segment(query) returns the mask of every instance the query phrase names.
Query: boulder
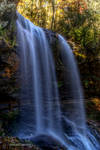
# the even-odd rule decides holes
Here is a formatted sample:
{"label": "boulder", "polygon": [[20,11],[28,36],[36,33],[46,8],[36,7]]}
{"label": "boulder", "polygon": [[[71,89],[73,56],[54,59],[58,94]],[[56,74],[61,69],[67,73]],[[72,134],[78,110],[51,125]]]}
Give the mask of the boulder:
{"label": "boulder", "polygon": [[59,149],[65,150],[64,146],[61,145],[60,141],[59,141],[54,137],[48,134],[49,135],[46,135],[42,134],[44,135],[39,135],[31,139],[32,142],[33,140],[33,144],[34,143],[40,147],[41,149],[45,150],[49,149],[47,150],[61,150]]}

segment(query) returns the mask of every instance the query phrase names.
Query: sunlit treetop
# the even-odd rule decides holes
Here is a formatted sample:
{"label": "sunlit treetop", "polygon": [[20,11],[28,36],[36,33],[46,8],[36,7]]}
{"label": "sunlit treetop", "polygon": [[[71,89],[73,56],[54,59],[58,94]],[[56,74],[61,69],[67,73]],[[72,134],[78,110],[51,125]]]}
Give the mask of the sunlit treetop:
{"label": "sunlit treetop", "polygon": [[19,4],[18,5],[18,11],[24,16],[30,20],[35,24],[40,26],[48,28],[52,28],[56,22],[58,22],[59,19],[64,17],[64,13],[67,13],[71,7],[72,10],[73,9],[77,9],[77,11],[81,14],[83,14],[88,8],[94,11],[98,12],[99,16],[100,14],[100,8],[99,10],[100,5],[100,1],[99,0],[93,1],[95,0],[20,0]]}

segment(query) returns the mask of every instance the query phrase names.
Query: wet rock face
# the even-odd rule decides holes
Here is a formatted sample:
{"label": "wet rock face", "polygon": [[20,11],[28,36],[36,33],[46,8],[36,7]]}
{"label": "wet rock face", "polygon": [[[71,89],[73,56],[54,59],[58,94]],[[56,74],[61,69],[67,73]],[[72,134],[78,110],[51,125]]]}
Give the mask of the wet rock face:
{"label": "wet rock face", "polygon": [[40,150],[48,150],[46,149],[51,150],[56,150],[60,149],[65,150],[65,149],[58,140],[53,137],[49,135],[40,135],[30,140],[32,141],[42,149]]}
{"label": "wet rock face", "polygon": [[[17,0],[0,0],[0,101],[1,103],[5,101],[1,95],[5,95],[4,98],[7,94],[7,96],[14,97],[16,95],[18,87],[16,80],[17,80],[17,74],[19,63],[19,58],[16,51],[16,45],[17,47],[16,40],[16,18],[17,20],[16,13],[16,4]],[[7,102],[7,99],[6,100]]]}
{"label": "wet rock face", "polygon": [[1,92],[4,93],[13,94],[16,87],[16,77],[17,73],[16,75],[18,68],[19,60],[17,55],[12,49],[11,51],[8,47],[8,49],[5,50],[5,49],[0,50],[0,94]]}
{"label": "wet rock face", "polygon": [[47,38],[50,45],[53,46],[56,44],[57,45],[58,38],[58,34],[57,33],[47,29],[43,29],[45,33]]}

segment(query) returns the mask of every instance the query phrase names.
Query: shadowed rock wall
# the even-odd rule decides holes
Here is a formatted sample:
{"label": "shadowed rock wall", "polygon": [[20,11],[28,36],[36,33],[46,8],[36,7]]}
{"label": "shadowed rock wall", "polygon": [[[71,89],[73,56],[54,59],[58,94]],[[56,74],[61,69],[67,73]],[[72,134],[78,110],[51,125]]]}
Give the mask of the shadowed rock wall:
{"label": "shadowed rock wall", "polygon": [[16,50],[16,45],[17,47],[16,40],[16,18],[17,20],[16,13],[16,0],[10,1],[12,0],[0,0],[0,104],[9,103],[9,101],[12,101],[16,99],[17,89],[18,91],[18,86],[16,80],[17,82],[17,74],[19,63],[19,59]]}

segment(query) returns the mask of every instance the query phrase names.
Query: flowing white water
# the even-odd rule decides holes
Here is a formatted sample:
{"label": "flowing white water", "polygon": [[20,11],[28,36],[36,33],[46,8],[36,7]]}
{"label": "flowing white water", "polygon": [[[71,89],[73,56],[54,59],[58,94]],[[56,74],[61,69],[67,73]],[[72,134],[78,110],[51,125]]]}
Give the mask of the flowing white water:
{"label": "flowing white water", "polygon": [[[86,129],[83,100],[83,95],[79,77],[77,67],[73,55],[69,46],[63,38],[59,35],[59,42],[61,53],[63,59],[63,63],[64,63],[67,69],[67,79],[70,83],[70,87],[72,104],[68,106],[70,108],[65,111],[67,111],[66,115],[65,120],[66,125],[72,125],[73,135],[69,136],[66,132],[66,130],[63,126],[62,121],[62,117],[59,100],[59,96],[56,77],[55,68],[52,52],[45,34],[42,29],[34,25],[29,21],[25,19],[25,18],[18,14],[18,18],[16,23],[17,25],[17,31],[18,49],[20,56],[21,64],[20,68],[21,80],[21,93],[20,97],[21,101],[20,108],[20,113],[19,128],[17,129],[16,136],[23,138],[28,138],[35,137],[39,135],[48,135],[52,136],[62,143],[67,149],[72,150],[98,150],[95,148],[95,144],[92,143],[87,136],[87,131]],[[96,139],[94,138],[96,142],[97,143]]]}
{"label": "flowing white water", "polygon": [[[64,64],[66,67],[66,76],[67,80],[66,81],[70,91],[69,92],[71,93],[70,98],[69,96],[67,100],[68,102],[67,112],[66,115],[67,115],[65,119],[66,123],[66,124],[70,124],[71,127],[72,125],[74,136],[70,136],[66,135],[67,139],[68,139],[74,143],[75,148],[71,145],[70,147],[69,145],[69,150],[71,149],[73,150],[77,148],[79,150],[99,150],[100,148],[100,146],[93,135],[89,132],[88,132],[86,124],[85,113],[83,100],[84,100],[83,92],[80,81],[78,70],[75,59],[73,55],[72,51],[66,40],[60,35],[59,36],[59,45],[61,52],[62,60]],[[70,102],[71,100],[71,104]]]}
{"label": "flowing white water", "polygon": [[[33,128],[30,132],[31,134],[35,134],[49,132],[54,130],[56,134],[59,130],[59,134],[62,129],[61,128],[61,118],[59,100],[59,96],[57,86],[57,84],[53,59],[50,47],[49,46],[48,42],[44,33],[42,29],[33,25],[32,23],[26,20],[23,20],[23,17],[20,17],[20,15],[18,15],[17,26],[18,30],[17,34],[20,52],[21,62],[21,82],[22,87],[21,90],[21,107],[22,115],[24,115],[21,119],[23,120],[23,125],[25,125],[26,127],[25,133],[27,129],[27,126],[30,126],[30,123],[33,127],[34,125],[34,131]],[[28,132],[26,135],[30,136]],[[25,117],[25,113],[26,113],[26,117]],[[31,116],[31,120],[29,119]],[[27,117],[28,114],[29,117]]]}
{"label": "flowing white water", "polygon": [[60,35],[59,36],[59,44],[61,52],[62,60],[64,64],[64,65],[66,68],[66,79],[67,77],[66,81],[69,87],[70,96],[67,101],[72,103],[69,104],[69,110],[66,111],[70,114],[66,117],[70,120],[74,122],[77,126],[77,128],[81,128],[85,131],[86,128],[85,123],[86,122],[85,119],[85,114],[83,100],[84,100],[83,93],[80,81],[78,70],[75,59],[73,55],[72,51],[66,40]]}

